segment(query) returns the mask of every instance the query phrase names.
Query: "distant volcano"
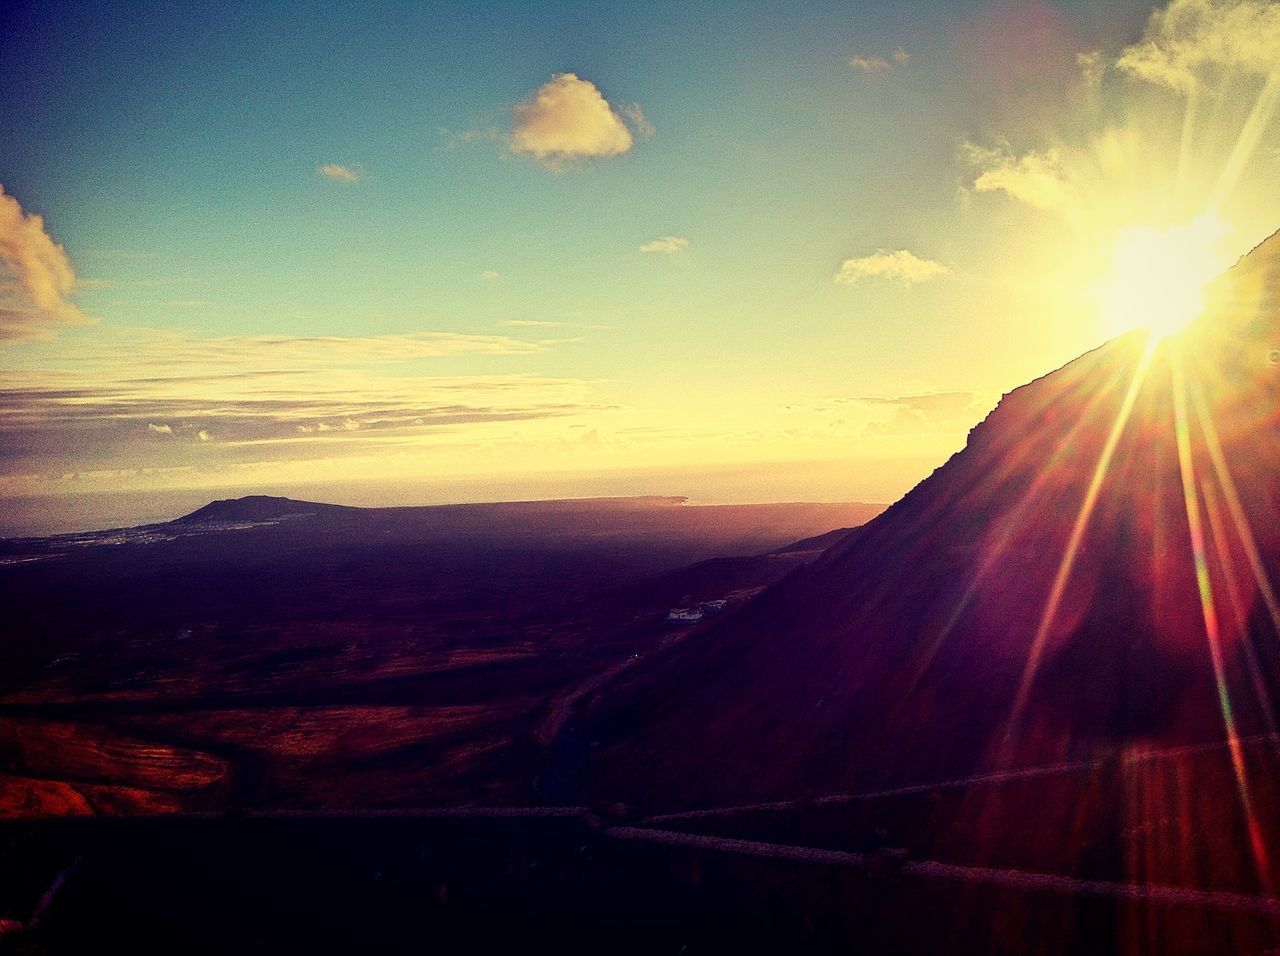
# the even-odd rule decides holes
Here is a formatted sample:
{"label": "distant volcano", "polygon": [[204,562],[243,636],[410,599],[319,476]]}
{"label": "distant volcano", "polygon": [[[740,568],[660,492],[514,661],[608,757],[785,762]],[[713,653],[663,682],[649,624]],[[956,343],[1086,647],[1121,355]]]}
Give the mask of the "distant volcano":
{"label": "distant volcano", "polygon": [[278,496],[251,495],[238,498],[216,500],[175,521],[182,523],[233,522],[259,522],[306,516],[358,513],[361,509],[329,504],[302,501]]}
{"label": "distant volcano", "polygon": [[1280,576],[1280,238],[1277,233],[1211,286],[1206,313],[1184,333],[1152,346],[1140,332],[1116,340],[1013,392],[971,433],[967,446],[890,509],[732,617],[649,661],[600,698],[582,725],[593,746],[574,784],[589,794],[627,799],[653,808],[707,806],[901,786],[1272,732],[1280,687],[1280,615],[1275,584]]}

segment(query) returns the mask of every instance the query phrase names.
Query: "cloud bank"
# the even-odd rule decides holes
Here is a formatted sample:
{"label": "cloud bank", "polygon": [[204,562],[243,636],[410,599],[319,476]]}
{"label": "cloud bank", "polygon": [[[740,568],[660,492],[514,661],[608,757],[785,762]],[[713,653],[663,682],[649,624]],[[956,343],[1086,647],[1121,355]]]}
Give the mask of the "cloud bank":
{"label": "cloud bank", "polygon": [[[509,146],[512,152],[529,156],[553,169],[558,169],[577,160],[614,157],[627,153],[635,142],[631,130],[593,83],[568,72],[556,75],[536,91],[530,99],[512,108],[513,130]],[[651,132],[652,128],[645,119],[639,128]],[[643,120],[638,107],[627,108]]]}
{"label": "cloud bank", "polygon": [[422,363],[459,354],[515,355],[546,350],[548,343],[523,341],[506,336],[435,332],[359,337],[311,337],[272,335],[201,337],[173,330],[103,329],[89,342],[69,342],[47,368],[0,369],[0,490],[25,476],[38,481],[74,470],[189,467],[216,468],[235,462],[276,461],[319,455],[342,457],[358,446],[399,449],[422,443],[428,436],[486,425],[561,418],[602,408],[584,400],[590,386],[585,381],[514,374],[464,377],[428,374]]}
{"label": "cloud bank", "polygon": [[952,270],[938,262],[918,257],[908,250],[899,250],[891,252],[881,250],[871,255],[859,258],[851,258],[844,261],[835,277],[836,284],[855,285],[866,279],[897,280],[909,285],[928,281],[949,275]]}
{"label": "cloud bank", "polygon": [[76,284],[76,275],[64,249],[50,237],[41,216],[25,212],[20,203],[0,186],[0,340],[42,337],[58,325],[89,321],[68,298]]}

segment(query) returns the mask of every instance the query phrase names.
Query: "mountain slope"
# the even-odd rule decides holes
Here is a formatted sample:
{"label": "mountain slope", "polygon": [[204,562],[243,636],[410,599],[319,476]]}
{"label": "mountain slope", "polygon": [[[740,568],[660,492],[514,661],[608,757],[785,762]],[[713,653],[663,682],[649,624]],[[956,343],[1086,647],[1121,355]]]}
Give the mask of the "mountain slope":
{"label": "mountain slope", "polygon": [[1192,329],[1149,352],[1140,334],[1116,340],[1009,394],[971,434],[967,446],[892,508],[695,642],[684,644],[612,689],[587,719],[597,749],[575,779],[581,790],[659,807],[715,805],[932,782],[990,771],[1093,758],[1125,748],[1161,748],[1274,730],[1269,703],[1280,687],[1273,581],[1280,576],[1280,443],[1277,439],[1280,323],[1277,313],[1280,239],[1277,234],[1215,283],[1206,314]]}

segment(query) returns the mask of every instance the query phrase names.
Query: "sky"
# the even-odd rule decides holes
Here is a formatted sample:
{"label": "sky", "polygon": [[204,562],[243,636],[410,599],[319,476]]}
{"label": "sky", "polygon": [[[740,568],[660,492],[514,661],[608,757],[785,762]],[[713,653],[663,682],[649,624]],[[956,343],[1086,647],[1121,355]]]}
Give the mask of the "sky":
{"label": "sky", "polygon": [[1138,324],[1133,312],[1170,289],[1169,276],[1208,278],[1280,227],[1280,5],[1263,1],[918,3],[16,4],[0,40],[0,534],[166,519],[215,496],[263,492],[371,504],[664,493],[705,501],[893,500],[954,452],[1003,394]]}

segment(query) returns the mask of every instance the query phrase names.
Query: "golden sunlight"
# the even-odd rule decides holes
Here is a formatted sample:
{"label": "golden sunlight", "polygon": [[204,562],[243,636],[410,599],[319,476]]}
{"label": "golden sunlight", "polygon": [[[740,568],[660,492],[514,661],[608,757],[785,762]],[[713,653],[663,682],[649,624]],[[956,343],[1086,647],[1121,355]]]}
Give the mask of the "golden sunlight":
{"label": "golden sunlight", "polygon": [[1179,331],[1197,317],[1204,309],[1204,286],[1230,265],[1230,256],[1221,249],[1230,227],[1215,213],[1209,212],[1180,225],[1161,228],[1149,225],[1133,225],[1118,230],[1109,271],[1100,284],[1099,306],[1104,327],[1113,335],[1144,328],[1155,341]]}

